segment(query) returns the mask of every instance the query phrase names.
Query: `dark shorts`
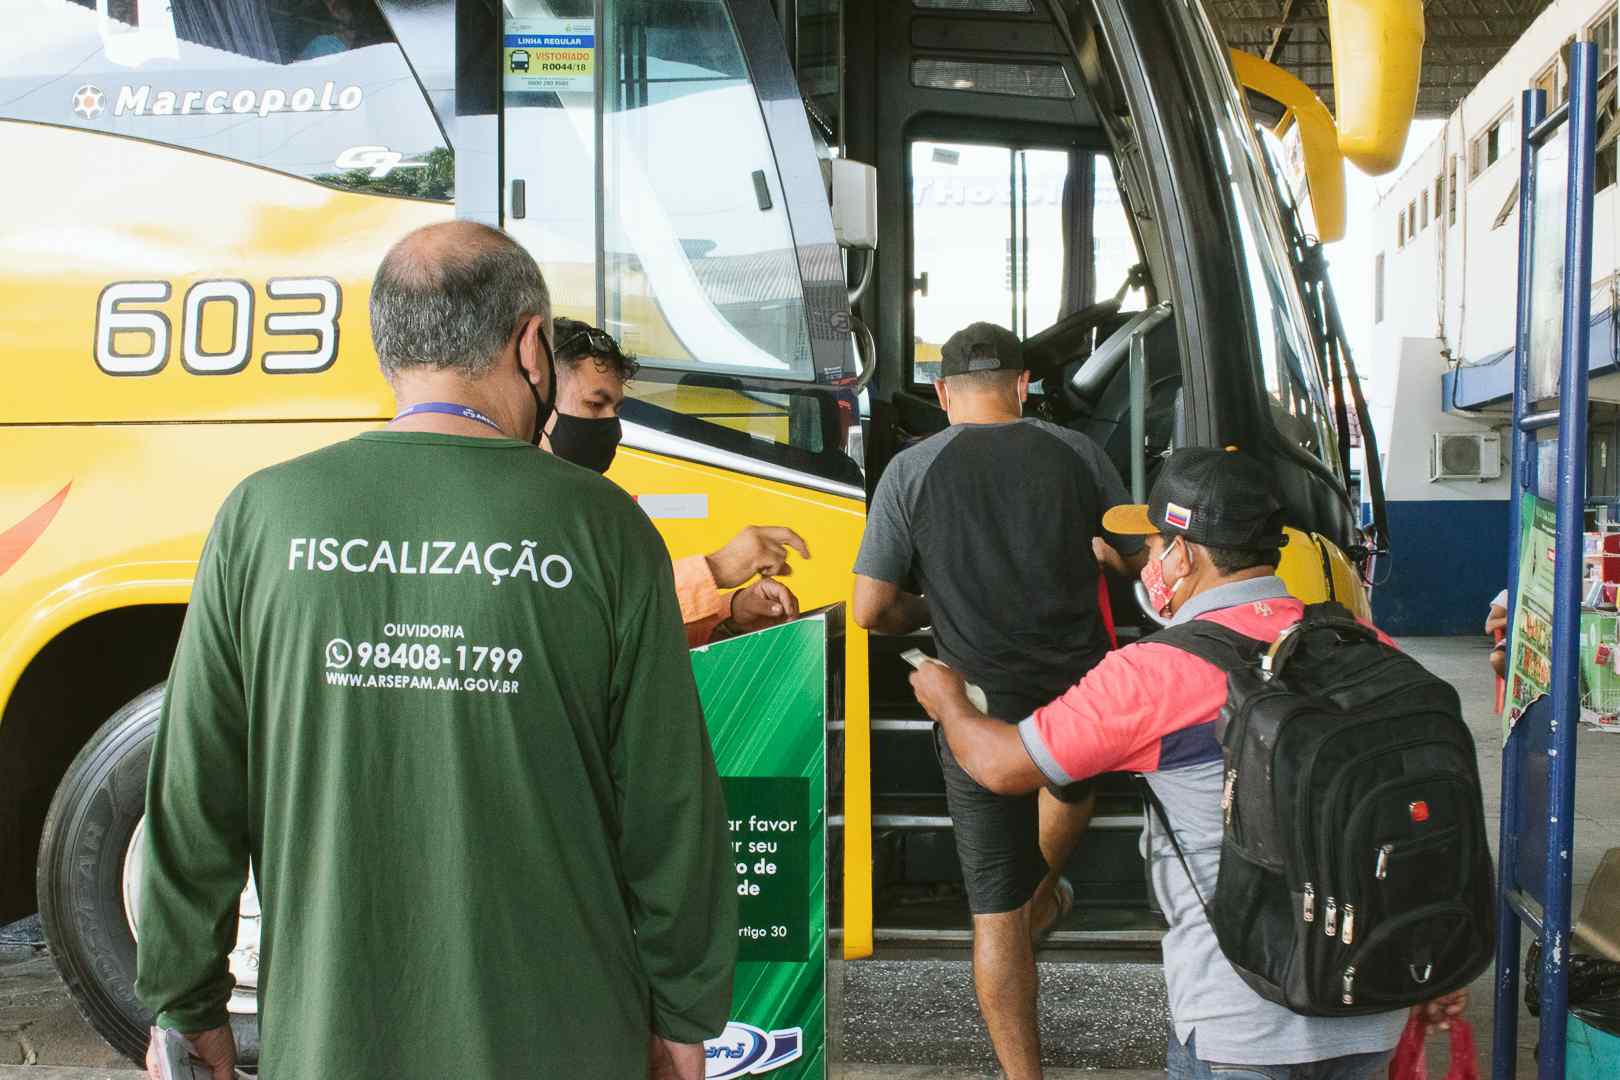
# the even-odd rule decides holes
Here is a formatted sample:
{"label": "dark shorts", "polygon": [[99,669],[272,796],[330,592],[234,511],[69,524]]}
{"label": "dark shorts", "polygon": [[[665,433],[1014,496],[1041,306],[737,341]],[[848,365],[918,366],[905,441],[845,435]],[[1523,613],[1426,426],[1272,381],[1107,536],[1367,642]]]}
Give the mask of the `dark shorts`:
{"label": "dark shorts", "polygon": [[[980,785],[960,767],[936,724],[934,738],[943,776],[948,806],[970,911],[977,916],[1015,911],[1029,901],[1048,870],[1039,845],[1038,793],[1016,796],[997,795]],[[1065,803],[1077,803],[1090,796],[1095,782],[1089,779],[1059,788],[1051,785],[1047,790]]]}

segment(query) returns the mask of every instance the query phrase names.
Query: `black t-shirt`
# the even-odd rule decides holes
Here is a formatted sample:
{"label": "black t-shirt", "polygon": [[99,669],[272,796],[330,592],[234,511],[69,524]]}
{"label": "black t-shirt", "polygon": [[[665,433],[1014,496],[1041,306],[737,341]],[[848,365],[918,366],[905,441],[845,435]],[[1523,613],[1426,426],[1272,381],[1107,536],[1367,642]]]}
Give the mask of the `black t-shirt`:
{"label": "black t-shirt", "polygon": [[[1106,653],[1107,641],[1098,610],[1098,569],[1091,547],[1106,509],[1129,501],[1120,475],[1098,446],[1086,436],[1039,420],[1028,419],[1003,423],[955,425],[894,457],[874,493],[855,573],[927,594],[940,657],[986,691],[992,714],[1011,722],[1021,719],[1074,685]],[[1140,550],[1142,538],[1107,536],[1122,554]]]}

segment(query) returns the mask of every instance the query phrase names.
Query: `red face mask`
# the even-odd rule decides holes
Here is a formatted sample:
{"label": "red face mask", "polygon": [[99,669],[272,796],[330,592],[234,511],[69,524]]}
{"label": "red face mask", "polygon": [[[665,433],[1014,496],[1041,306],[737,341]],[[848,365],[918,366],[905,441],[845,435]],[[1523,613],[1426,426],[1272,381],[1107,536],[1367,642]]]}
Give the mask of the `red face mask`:
{"label": "red face mask", "polygon": [[1140,579],[1147,591],[1149,601],[1160,616],[1168,618],[1171,614],[1170,606],[1175,595],[1185,580],[1184,576],[1173,585],[1166,582],[1163,564],[1175,547],[1172,542],[1159,557],[1148,561],[1141,572]]}

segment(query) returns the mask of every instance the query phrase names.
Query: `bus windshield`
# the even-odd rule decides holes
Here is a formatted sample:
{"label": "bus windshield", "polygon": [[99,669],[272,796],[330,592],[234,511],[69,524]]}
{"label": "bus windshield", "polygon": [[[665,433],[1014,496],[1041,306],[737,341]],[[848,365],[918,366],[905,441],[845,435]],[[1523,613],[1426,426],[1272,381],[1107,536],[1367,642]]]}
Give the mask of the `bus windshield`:
{"label": "bus windshield", "polygon": [[647,0],[615,0],[607,5],[606,53],[620,58],[605,86],[602,186],[606,232],[602,254],[607,324],[645,363],[667,368],[759,374],[807,381],[815,378],[797,256],[774,159],[739,42],[723,5],[675,5]]}
{"label": "bus windshield", "polygon": [[[1302,332],[1311,325],[1292,268],[1288,248],[1280,229],[1280,209],[1250,118],[1241,101],[1229,67],[1211,64],[1202,81],[1208,89],[1218,127],[1215,133],[1224,194],[1235,229],[1251,310],[1251,326],[1265,403],[1278,434],[1288,446],[1310,455],[1337,476],[1341,470],[1333,421],[1314,345]],[[1208,48],[1199,52],[1207,57],[1225,57],[1206,19],[1198,18]]]}

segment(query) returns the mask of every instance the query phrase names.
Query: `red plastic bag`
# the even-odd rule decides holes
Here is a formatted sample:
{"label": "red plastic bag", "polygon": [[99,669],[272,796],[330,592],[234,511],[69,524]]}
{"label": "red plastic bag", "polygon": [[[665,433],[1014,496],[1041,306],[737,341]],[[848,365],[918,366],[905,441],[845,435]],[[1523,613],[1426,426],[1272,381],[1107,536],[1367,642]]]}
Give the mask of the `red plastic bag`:
{"label": "red plastic bag", "polygon": [[[1390,1063],[1388,1076],[1390,1080],[1428,1080],[1425,1047],[1425,1026],[1419,1014],[1414,1013],[1409,1019]],[[1476,1050],[1471,1025],[1460,1017],[1451,1020],[1450,1037],[1450,1068],[1444,1080],[1480,1080],[1476,1057]]]}

